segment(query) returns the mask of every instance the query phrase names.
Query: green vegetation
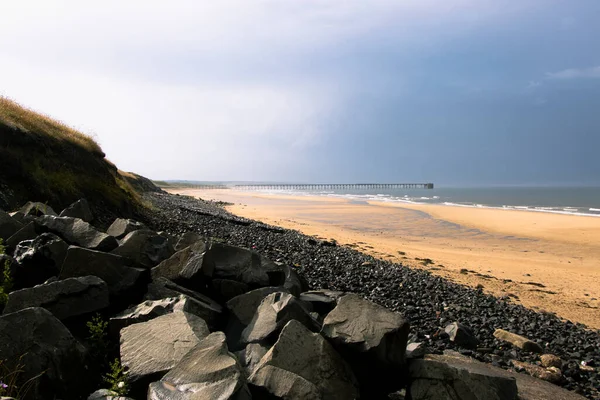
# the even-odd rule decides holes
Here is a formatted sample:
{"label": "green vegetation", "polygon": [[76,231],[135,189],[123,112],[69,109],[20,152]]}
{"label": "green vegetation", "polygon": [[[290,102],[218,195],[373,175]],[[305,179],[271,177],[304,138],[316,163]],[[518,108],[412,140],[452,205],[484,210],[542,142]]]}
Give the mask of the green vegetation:
{"label": "green vegetation", "polygon": [[105,321],[100,314],[96,314],[92,319],[86,323],[89,333],[89,337],[88,337],[90,344],[92,357],[97,360],[102,360],[106,362],[105,358],[106,356],[108,345],[107,339],[108,335],[107,328],[108,330],[108,321]]}
{"label": "green vegetation", "polygon": [[115,392],[120,396],[124,396],[128,394],[129,390],[127,377],[127,373],[124,368],[121,364],[119,359],[117,358],[112,362],[110,364],[110,372],[104,376],[104,381],[110,385],[109,389]]}
{"label": "green vegetation", "polygon": [[93,208],[110,209],[125,217],[133,216],[142,206],[137,188],[133,185],[143,177],[119,171],[116,166],[106,159],[102,150],[93,138],[62,123],[23,107],[11,100],[0,97],[0,168],[3,172],[0,176],[0,206],[9,209],[18,207],[30,200],[35,201],[46,202],[56,209],[62,209],[78,199],[85,197]]}

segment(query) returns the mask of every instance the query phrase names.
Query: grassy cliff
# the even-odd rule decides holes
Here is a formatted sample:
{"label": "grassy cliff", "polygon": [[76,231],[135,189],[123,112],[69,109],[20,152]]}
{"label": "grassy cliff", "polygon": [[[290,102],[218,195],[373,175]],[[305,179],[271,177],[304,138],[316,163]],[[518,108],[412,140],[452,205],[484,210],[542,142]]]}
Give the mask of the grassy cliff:
{"label": "grassy cliff", "polygon": [[46,116],[23,107],[11,100],[0,97],[0,207],[9,210],[17,208],[29,200],[47,203],[55,209],[60,210],[80,198],[85,197],[97,214],[108,213],[125,217],[134,216],[140,212],[143,206],[140,200],[139,192],[154,189],[146,184],[149,180],[134,174],[121,172],[108,160],[100,147],[91,137]]}

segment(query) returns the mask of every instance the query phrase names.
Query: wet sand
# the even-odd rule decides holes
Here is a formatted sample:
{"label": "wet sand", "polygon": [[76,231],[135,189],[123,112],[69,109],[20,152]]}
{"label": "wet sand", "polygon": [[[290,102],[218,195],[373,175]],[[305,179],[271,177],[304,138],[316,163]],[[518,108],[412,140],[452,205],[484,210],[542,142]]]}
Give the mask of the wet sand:
{"label": "wet sand", "polygon": [[499,296],[509,296],[511,300],[536,310],[552,312],[563,318],[582,323],[594,328],[600,327],[600,218],[508,210],[497,210],[435,205],[397,204],[374,202],[355,202],[340,198],[274,195],[231,190],[173,189],[169,192],[234,203],[227,209],[237,215],[292,229],[324,239],[335,239],[339,243],[384,259],[427,270],[456,282],[475,287],[482,284],[484,291]]}

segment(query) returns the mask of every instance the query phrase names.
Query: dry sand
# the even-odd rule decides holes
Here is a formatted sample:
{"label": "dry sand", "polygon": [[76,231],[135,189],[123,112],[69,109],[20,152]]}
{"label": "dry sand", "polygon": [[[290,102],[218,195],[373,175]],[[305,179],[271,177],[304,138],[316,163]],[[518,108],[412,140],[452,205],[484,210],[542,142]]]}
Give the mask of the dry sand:
{"label": "dry sand", "polygon": [[437,205],[396,204],[373,202],[354,202],[337,198],[273,195],[231,190],[209,190],[183,189],[170,192],[235,203],[227,207],[233,214],[292,229],[321,238],[336,239],[339,243],[384,259],[427,270],[456,282],[472,286],[483,285],[484,291],[500,296],[508,296],[514,301],[533,309],[552,312],[563,318],[582,323],[594,328],[600,327],[600,218],[508,210],[482,209]]}

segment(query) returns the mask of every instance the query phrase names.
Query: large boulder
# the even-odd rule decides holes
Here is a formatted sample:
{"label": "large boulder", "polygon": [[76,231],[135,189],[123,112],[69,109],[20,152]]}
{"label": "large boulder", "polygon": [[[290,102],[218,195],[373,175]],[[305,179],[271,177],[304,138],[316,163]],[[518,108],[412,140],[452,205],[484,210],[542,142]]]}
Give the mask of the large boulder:
{"label": "large boulder", "polygon": [[286,288],[289,292],[295,296],[300,296],[301,293],[307,291],[309,288],[307,281],[299,275],[295,269],[288,265],[284,264],[278,264],[282,271],[284,280],[281,285]]}
{"label": "large boulder", "polygon": [[169,258],[163,261],[152,270],[152,279],[165,278],[174,281],[183,283],[193,288],[200,288],[204,287],[206,278],[202,270],[204,255],[206,248],[206,244],[202,241],[198,241],[193,244],[183,249],[178,251]]}
{"label": "large boulder", "polygon": [[138,268],[128,267],[127,262],[124,258],[117,255],[96,251],[74,246],[69,246],[60,274],[60,279],[93,275],[97,276],[107,283],[111,297],[123,297],[133,300],[142,296],[145,289],[144,281],[145,275],[145,270]]}
{"label": "large boulder", "polygon": [[127,258],[136,264],[146,268],[153,268],[162,261],[167,259],[173,255],[174,249],[165,236],[161,236],[150,230],[138,230],[130,233],[122,239],[121,245],[111,252]]}
{"label": "large boulder", "polygon": [[32,240],[21,241],[16,247],[14,253],[14,258],[16,262],[16,266],[14,273],[15,288],[21,288],[30,287],[44,282],[48,279],[59,274],[60,269],[67,254],[68,244],[56,235],[51,233],[44,233]]}
{"label": "large boulder", "polygon": [[288,293],[278,292],[269,295],[262,300],[252,320],[244,330],[241,335],[241,344],[245,345],[249,343],[266,343],[273,342],[281,330],[289,321],[294,320],[298,321],[314,332],[318,332],[320,327],[310,314],[309,306]]}
{"label": "large boulder", "polygon": [[159,278],[149,284],[145,299],[150,300],[159,300],[170,297],[176,297],[184,295],[198,302],[194,304],[194,314],[204,319],[210,328],[213,329],[219,326],[223,315],[223,307],[207,296],[180,286],[164,278]]}
{"label": "large boulder", "polygon": [[249,376],[253,373],[260,361],[269,350],[271,348],[259,343],[250,343],[242,350],[238,351],[235,353],[240,363],[244,368]]}
{"label": "large boulder", "polygon": [[[145,322],[163,315],[174,312],[186,312],[197,316],[205,320],[210,329],[212,324],[207,321],[215,322],[221,312],[219,304],[202,302],[186,295],[181,294],[175,297],[171,297],[158,300],[149,300],[123,311],[110,319],[109,327],[113,334],[118,334],[122,328],[137,323]],[[214,314],[217,314],[216,318]]]}
{"label": "large boulder", "polygon": [[124,396],[120,396],[118,393],[111,390],[105,389],[99,389],[88,396],[87,400],[134,400],[132,399]]}
{"label": "large boulder", "polygon": [[498,339],[507,342],[520,349],[524,351],[539,353],[543,353],[543,349],[538,343],[534,342],[523,336],[518,335],[507,331],[502,329],[496,329],[493,335]]}
{"label": "large boulder", "polygon": [[59,215],[48,205],[40,202],[27,202],[19,211],[26,216],[32,216],[36,217],[46,215],[55,216]]}
{"label": "large boulder", "polygon": [[299,299],[312,305],[313,310],[319,314],[324,316],[334,309],[337,304],[338,299],[342,297],[346,293],[342,292],[324,289],[317,290],[304,292],[300,294]]}
{"label": "large boulder", "polygon": [[62,217],[43,215],[36,220],[50,231],[58,235],[71,244],[94,250],[103,251],[110,251],[114,249],[118,246],[117,240],[113,237],[97,230],[90,224],[79,218]]}
{"label": "large boulder", "polygon": [[10,292],[3,314],[14,312],[31,307],[41,307],[47,309],[57,318],[61,320],[68,318],[85,314],[105,308],[109,305],[109,291],[106,283],[96,276],[73,278]]}
{"label": "large boulder", "polygon": [[355,399],[359,397],[357,382],[350,368],[329,343],[319,333],[313,333],[297,321],[291,320],[283,329],[277,341],[261,360],[250,377],[251,389],[258,399],[265,392],[277,398],[290,399]]}
{"label": "large boulder", "polygon": [[77,398],[85,394],[86,378],[84,373],[86,366],[86,355],[85,348],[74,338],[66,327],[46,309],[40,308],[28,308],[17,312],[4,315],[0,317],[0,360],[4,360],[3,367],[10,371],[23,370],[18,376],[18,384],[22,385],[29,380],[30,389],[22,398],[30,399]]}
{"label": "large boulder", "polygon": [[66,208],[60,213],[59,217],[68,217],[77,218],[81,219],[86,222],[93,222],[93,215],[89,206],[89,204],[86,199],[80,199]]}
{"label": "large boulder", "polygon": [[243,346],[240,342],[241,335],[244,330],[251,322],[259,306],[265,297],[273,293],[280,292],[285,292],[285,289],[278,287],[266,287],[253,290],[233,298],[226,303],[226,306],[229,311],[229,315],[227,323],[226,332],[229,348],[236,350],[240,350]]}
{"label": "large boulder", "polygon": [[248,400],[252,398],[247,386],[244,372],[236,357],[228,351],[225,335],[221,332],[216,332],[207,336],[183,357],[180,362],[159,381],[151,384],[148,391],[148,400],[198,400],[211,399],[234,400]]}
{"label": "large boulder", "polygon": [[458,322],[455,322],[450,324],[445,327],[445,333],[448,334],[449,340],[453,342],[457,345],[464,348],[470,349],[474,349],[478,346],[479,342],[476,336],[472,333],[471,329],[464,325]]}
{"label": "large boulder", "polygon": [[323,323],[322,334],[329,339],[344,357],[354,368],[355,373],[363,388],[371,392],[389,393],[400,388],[402,384],[401,372],[405,364],[405,352],[407,344],[409,325],[400,313],[396,313],[354,294],[347,294],[339,299],[337,305],[326,317]]}
{"label": "large boulder", "polygon": [[131,325],[122,329],[120,333],[120,353],[123,366],[129,368],[128,377],[131,382],[141,381],[141,385],[160,379],[164,374],[175,366],[183,357],[189,351],[210,333],[204,320],[194,315],[184,312],[174,312],[153,319],[146,322]]}
{"label": "large boulder", "polygon": [[111,225],[107,230],[107,234],[116,238],[121,239],[130,233],[137,230],[146,229],[146,227],[144,224],[134,220],[129,219],[125,219],[117,218]]}
{"label": "large boulder", "polygon": [[4,211],[0,210],[0,239],[7,240],[9,238],[23,227],[23,225]]}
{"label": "large boulder", "polygon": [[203,236],[198,233],[190,231],[183,233],[178,239],[175,246],[175,250],[178,251],[182,250],[187,247],[188,247],[197,242],[203,240]]}
{"label": "large boulder", "polygon": [[230,300],[249,291],[250,289],[248,285],[244,283],[226,279],[213,279],[210,283],[210,288],[211,296],[220,301],[224,301],[225,302]]}
{"label": "large boulder", "polygon": [[12,249],[15,249],[17,245],[23,241],[35,239],[39,234],[43,233],[43,230],[39,224],[35,221],[31,221],[22,227],[20,230],[16,232],[5,241],[6,246]]}
{"label": "large boulder", "polygon": [[[424,360],[412,360],[410,364],[411,383],[408,391],[413,395],[412,400],[437,398],[444,399],[458,399],[456,393],[467,394],[470,389],[474,393],[472,397],[461,397],[473,399],[492,399],[496,397],[485,397],[489,393],[503,393],[509,398],[513,398],[514,386],[508,381],[515,380],[519,400],[537,400],[541,399],[564,400],[584,400],[582,396],[528,375],[507,371],[462,355],[453,351],[445,351],[443,355],[426,355]],[[435,384],[440,390],[446,387],[450,390],[454,385],[461,392],[454,392],[454,397],[434,397],[436,393],[445,393],[441,391],[434,391],[430,388]],[[418,375],[423,375],[423,382],[417,383],[424,391],[431,390],[430,392],[424,392],[426,397],[415,397],[416,392],[412,390],[414,384],[419,380]],[[423,363],[428,363],[424,370]],[[501,382],[498,377],[505,378]],[[425,372],[419,374],[419,370]]]}

